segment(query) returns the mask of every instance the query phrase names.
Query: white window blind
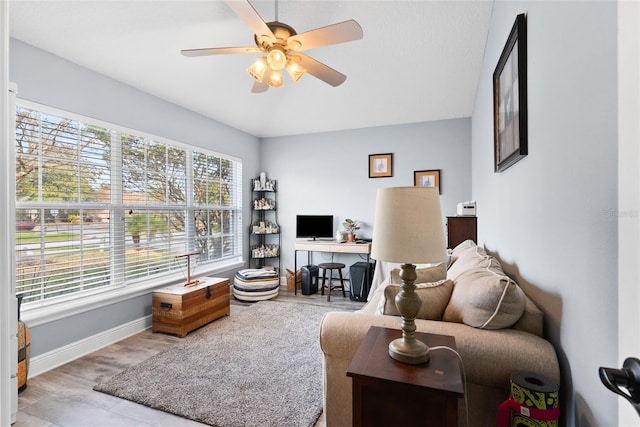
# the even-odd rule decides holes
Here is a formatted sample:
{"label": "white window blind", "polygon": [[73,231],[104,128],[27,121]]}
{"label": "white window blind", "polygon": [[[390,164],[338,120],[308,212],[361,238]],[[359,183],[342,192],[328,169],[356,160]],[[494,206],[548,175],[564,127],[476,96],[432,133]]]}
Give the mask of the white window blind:
{"label": "white window blind", "polygon": [[80,296],[100,288],[131,285],[151,277],[184,272],[187,259],[175,257],[187,253],[199,253],[191,262],[214,264],[241,255],[241,200],[242,164],[237,159],[78,116],[50,110],[46,107],[25,103],[16,109],[16,260],[17,292],[24,295],[23,303],[51,301],[56,298]]}

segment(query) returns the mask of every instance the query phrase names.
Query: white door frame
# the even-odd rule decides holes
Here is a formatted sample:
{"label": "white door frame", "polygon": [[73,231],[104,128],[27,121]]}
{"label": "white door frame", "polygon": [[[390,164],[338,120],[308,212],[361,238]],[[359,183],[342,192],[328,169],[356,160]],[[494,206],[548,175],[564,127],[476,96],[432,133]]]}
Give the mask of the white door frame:
{"label": "white door frame", "polygon": [[10,144],[13,126],[9,126],[13,120],[10,116],[9,75],[9,34],[8,23],[9,7],[7,1],[0,1],[0,163],[1,173],[0,177],[1,193],[6,195],[0,199],[0,235],[7,236],[0,241],[0,374],[0,425],[9,425],[14,419],[17,400],[17,388],[11,385],[15,385],[16,361],[13,349],[15,345],[17,330],[15,326],[17,318],[15,300],[15,271],[12,266],[15,253],[13,240],[15,223],[13,219],[15,202],[13,197],[5,191],[9,181],[15,181],[14,175],[15,165],[10,165],[15,143]]}
{"label": "white door frame", "polygon": [[[627,357],[640,357],[640,288],[640,27],[640,0],[618,0],[618,201],[618,348],[619,368]],[[640,421],[636,412],[625,399],[619,397],[618,426],[637,426]]]}

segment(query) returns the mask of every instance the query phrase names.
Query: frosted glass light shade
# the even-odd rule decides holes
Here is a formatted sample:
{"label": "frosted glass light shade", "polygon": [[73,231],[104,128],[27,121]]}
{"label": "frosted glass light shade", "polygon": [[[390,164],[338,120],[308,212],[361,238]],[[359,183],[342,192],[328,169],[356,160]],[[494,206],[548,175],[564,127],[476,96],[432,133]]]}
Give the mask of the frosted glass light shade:
{"label": "frosted glass light shade", "polygon": [[275,70],[271,69],[268,78],[267,82],[269,86],[276,88],[283,86],[284,80],[283,82],[282,73],[280,70]]}
{"label": "frosted glass light shade", "polygon": [[282,70],[285,66],[287,62],[287,57],[284,51],[277,47],[273,47],[269,52],[267,56],[267,62],[272,69],[277,70]]}
{"label": "frosted glass light shade", "polygon": [[385,261],[410,264],[445,262],[446,258],[446,247],[439,192],[437,188],[425,187],[391,187],[378,189],[377,193],[373,232],[371,257],[379,261]]}
{"label": "frosted glass light shade", "polygon": [[295,60],[289,59],[287,62],[286,69],[289,75],[295,84],[306,72],[306,69],[299,65]]}
{"label": "frosted glass light shade", "polygon": [[261,57],[252,64],[247,70],[247,71],[256,81],[261,82],[263,81],[264,75],[268,67],[266,57]]}

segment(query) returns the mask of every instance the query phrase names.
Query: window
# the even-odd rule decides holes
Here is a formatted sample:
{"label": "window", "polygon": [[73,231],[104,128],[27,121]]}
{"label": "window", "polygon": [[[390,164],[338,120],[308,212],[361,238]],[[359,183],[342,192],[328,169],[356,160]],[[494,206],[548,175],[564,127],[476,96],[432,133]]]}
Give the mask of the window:
{"label": "window", "polygon": [[23,295],[23,303],[41,302],[134,284],[155,277],[186,274],[186,257],[176,257],[187,253],[197,253],[191,261],[213,267],[225,261],[241,258],[242,164],[238,159],[69,114],[57,112],[38,105],[23,102],[17,107],[16,122],[16,244],[17,292]]}

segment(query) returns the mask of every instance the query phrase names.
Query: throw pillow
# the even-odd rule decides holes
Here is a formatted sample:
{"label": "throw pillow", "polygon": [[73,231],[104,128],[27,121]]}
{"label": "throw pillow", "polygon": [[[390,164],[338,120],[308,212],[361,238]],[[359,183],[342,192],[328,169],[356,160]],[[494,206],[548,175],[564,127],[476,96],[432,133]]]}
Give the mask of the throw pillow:
{"label": "throw pillow", "polygon": [[[431,283],[443,280],[447,278],[447,271],[446,264],[440,263],[434,266],[423,268],[416,268],[416,272],[417,278],[414,283],[416,284],[427,283]],[[403,282],[400,278],[400,269],[396,268],[391,271],[391,284],[400,284]]]}
{"label": "throw pillow", "polygon": [[471,249],[475,249],[476,245],[476,243],[472,240],[465,240],[459,244],[454,248],[451,249],[451,254],[452,256],[457,258],[461,256],[461,255]]}
{"label": "throw pillow", "polygon": [[525,294],[517,284],[503,273],[498,261],[490,256],[485,256],[482,262],[478,266],[462,272],[456,279],[451,297],[443,316],[444,321],[463,323],[476,328],[487,329],[497,329],[508,328],[517,322],[524,312],[526,301]]}
{"label": "throw pillow", "polygon": [[[457,258],[448,269],[447,274],[447,278],[453,280],[455,283],[461,273],[485,264],[488,256],[484,249],[475,245],[470,246],[463,251],[458,253],[458,257]],[[472,243],[472,241],[466,241]]]}
{"label": "throw pillow", "polygon": [[[451,296],[453,289],[453,282],[449,280],[442,280],[434,283],[423,283],[416,285],[416,291],[422,302],[421,307],[416,317],[418,319],[437,320],[441,320],[444,311]],[[382,314],[396,316],[401,316],[395,304],[395,297],[401,290],[401,285],[389,285],[384,290],[384,294],[381,299],[378,308],[378,314]]]}

